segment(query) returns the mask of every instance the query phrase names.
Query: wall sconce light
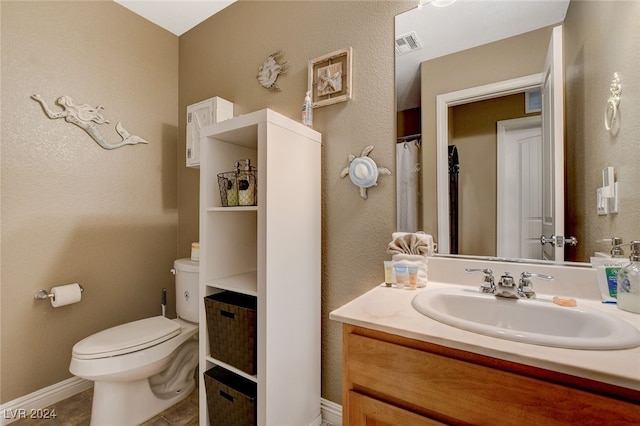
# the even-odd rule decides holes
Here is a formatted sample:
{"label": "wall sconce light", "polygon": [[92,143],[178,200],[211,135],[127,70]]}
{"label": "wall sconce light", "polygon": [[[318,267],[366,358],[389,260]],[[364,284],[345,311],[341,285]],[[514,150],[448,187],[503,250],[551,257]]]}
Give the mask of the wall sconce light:
{"label": "wall sconce light", "polygon": [[445,7],[450,5],[454,3],[456,0],[419,0],[418,7],[418,8],[422,8],[423,5],[428,4],[432,4],[433,6],[440,7]]}
{"label": "wall sconce light", "polygon": [[[604,123],[607,131],[617,132],[619,129],[619,120],[617,123],[617,118],[619,110],[621,95],[621,78],[619,74],[615,72],[611,81],[610,88],[610,96],[607,101],[607,105],[604,116]],[[614,126],[617,127],[614,131]]]}

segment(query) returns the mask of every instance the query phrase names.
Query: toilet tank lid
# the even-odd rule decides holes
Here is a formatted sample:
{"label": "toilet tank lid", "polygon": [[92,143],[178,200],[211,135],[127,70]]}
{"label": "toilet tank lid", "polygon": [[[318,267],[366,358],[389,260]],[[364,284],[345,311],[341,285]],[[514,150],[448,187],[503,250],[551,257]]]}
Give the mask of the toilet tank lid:
{"label": "toilet tank lid", "polygon": [[199,262],[191,260],[190,258],[185,258],[181,259],[174,260],[174,268],[177,270],[189,272],[199,272]]}
{"label": "toilet tank lid", "polygon": [[75,344],[72,351],[75,358],[82,359],[93,359],[110,357],[134,352],[154,346],[180,334],[180,324],[160,315],[116,326],[96,333]]}

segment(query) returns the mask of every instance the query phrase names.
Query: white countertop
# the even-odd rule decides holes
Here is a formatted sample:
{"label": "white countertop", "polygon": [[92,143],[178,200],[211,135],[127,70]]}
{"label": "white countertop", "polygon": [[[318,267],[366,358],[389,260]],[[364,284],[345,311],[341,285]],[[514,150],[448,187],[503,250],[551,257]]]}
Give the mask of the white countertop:
{"label": "white countertop", "polygon": [[[330,313],[330,319],[341,322],[440,345],[505,360],[611,384],[640,391],[640,347],[621,350],[581,350],[557,348],[516,342],[482,335],[449,326],[429,318],[416,311],[411,305],[412,298],[424,289],[408,290],[386,287],[383,283]],[[610,304],[603,304],[598,300],[576,298],[579,306],[585,306],[607,312],[628,322],[640,330],[640,315],[623,311]],[[468,285],[460,286],[446,283],[429,281],[426,289],[460,287],[469,289]],[[548,295],[538,293],[538,299],[551,299],[555,294]]]}

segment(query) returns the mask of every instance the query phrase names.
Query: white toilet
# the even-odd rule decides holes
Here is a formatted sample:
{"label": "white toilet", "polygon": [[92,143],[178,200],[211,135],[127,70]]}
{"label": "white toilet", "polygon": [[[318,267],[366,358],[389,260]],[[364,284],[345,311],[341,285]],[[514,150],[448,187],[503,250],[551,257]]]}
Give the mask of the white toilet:
{"label": "white toilet", "polygon": [[198,345],[197,336],[199,315],[198,306],[198,263],[185,258],[174,261],[174,269],[176,277],[176,311],[179,318],[171,319],[160,316],[148,318],[113,327],[89,336],[74,345],[69,369],[72,374],[94,382],[94,388],[91,419],[91,426],[138,425],[187,397],[195,387],[194,371],[198,364]]}

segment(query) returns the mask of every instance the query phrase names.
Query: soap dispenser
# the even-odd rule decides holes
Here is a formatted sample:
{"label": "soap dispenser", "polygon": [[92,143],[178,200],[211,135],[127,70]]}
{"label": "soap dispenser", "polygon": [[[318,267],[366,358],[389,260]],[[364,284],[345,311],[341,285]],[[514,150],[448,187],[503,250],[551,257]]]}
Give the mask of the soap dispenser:
{"label": "soap dispenser", "polygon": [[618,258],[620,257],[624,257],[624,251],[621,246],[623,245],[623,241],[621,237],[613,237],[609,240],[611,240],[612,247],[610,253],[611,253],[611,257]]}
{"label": "soap dispenser", "polygon": [[618,275],[617,304],[618,308],[635,313],[640,313],[640,241],[635,240],[630,243],[631,248],[630,263],[619,270]]}

